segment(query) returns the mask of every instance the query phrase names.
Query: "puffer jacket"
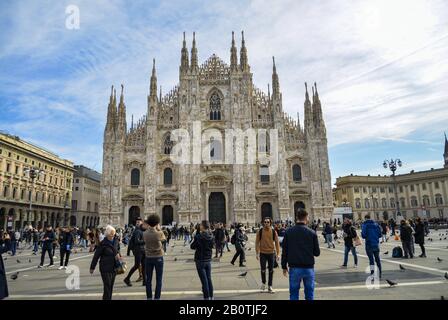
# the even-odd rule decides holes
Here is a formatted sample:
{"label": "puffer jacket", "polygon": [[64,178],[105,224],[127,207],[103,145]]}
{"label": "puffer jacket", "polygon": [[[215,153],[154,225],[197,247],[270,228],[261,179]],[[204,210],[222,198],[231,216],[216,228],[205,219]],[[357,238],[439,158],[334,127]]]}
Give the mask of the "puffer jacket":
{"label": "puffer jacket", "polygon": [[208,231],[200,232],[196,233],[193,241],[190,246],[191,249],[196,250],[195,253],[194,260],[199,262],[206,262],[211,261],[212,257],[213,249],[214,242],[215,240],[212,233]]}
{"label": "puffer jacket", "polygon": [[366,220],[362,225],[362,230],[361,234],[364,239],[366,240],[365,243],[366,248],[370,248],[375,249],[379,248],[379,240],[382,236],[382,230],[380,226],[374,221],[370,219],[371,220]]}

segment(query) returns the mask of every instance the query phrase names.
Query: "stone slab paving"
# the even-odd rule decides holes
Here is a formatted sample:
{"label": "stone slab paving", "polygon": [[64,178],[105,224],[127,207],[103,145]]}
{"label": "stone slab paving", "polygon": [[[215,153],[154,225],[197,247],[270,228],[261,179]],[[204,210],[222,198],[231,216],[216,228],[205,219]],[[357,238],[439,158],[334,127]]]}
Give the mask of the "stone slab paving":
{"label": "stone slab paving", "polygon": [[[327,249],[321,237],[322,254],[316,260],[316,299],[388,299],[438,299],[442,296],[448,297],[448,280],[444,280],[444,273],[448,271],[448,240],[437,240],[427,243],[427,258],[403,259],[391,259],[392,248],[400,244],[392,239],[381,245],[383,264],[383,279],[379,282],[378,289],[368,289],[366,285],[368,262],[364,248],[358,248],[359,257],[359,268],[353,268],[353,257],[349,256],[349,268],[340,270],[343,257],[343,243],[336,243],[336,249]],[[98,270],[92,275],[88,274],[92,255],[79,249],[72,255],[70,264],[79,267],[80,275],[80,290],[67,290],[66,281],[70,275],[63,270],[57,270],[59,259],[55,260],[56,266],[52,268],[37,269],[40,257],[31,254],[29,249],[21,250],[17,257],[4,255],[10,294],[10,299],[101,299],[102,285]],[[223,258],[214,260],[212,264],[212,275],[216,299],[258,300],[269,299],[289,299],[288,280],[279,269],[275,269],[274,282],[275,294],[259,293],[261,282],[258,262],[255,257],[254,242],[254,235],[250,235],[246,269],[231,265],[230,261],[234,253],[233,245],[230,252],[225,252]],[[197,275],[193,258],[193,251],[183,245],[183,241],[172,241],[165,259],[162,299],[201,299],[201,286]],[[133,287],[127,287],[123,282],[124,275],[118,275],[116,281],[113,299],[145,299],[145,291],[141,284],[134,283]],[[390,288],[384,280],[389,279],[399,283],[396,287]],[[11,280],[10,276],[19,270],[18,280]],[[133,257],[124,257],[130,267],[133,262]],[[406,267],[405,271],[399,270],[399,263]],[[239,277],[240,273],[248,271],[246,277]],[[416,245],[416,255],[420,254],[420,249]],[[437,262],[437,257],[442,258],[442,262]],[[133,280],[139,276],[135,272]],[[447,231],[435,231],[436,234]],[[121,254],[127,253],[124,248]],[[303,298],[303,289],[300,294]],[[386,250],[389,254],[385,255]]]}

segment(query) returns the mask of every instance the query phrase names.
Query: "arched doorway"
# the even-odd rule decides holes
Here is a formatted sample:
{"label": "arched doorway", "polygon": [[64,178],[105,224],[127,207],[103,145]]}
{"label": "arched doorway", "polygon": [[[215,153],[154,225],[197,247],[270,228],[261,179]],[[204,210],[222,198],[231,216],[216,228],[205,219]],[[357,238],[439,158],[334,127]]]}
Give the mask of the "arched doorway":
{"label": "arched doorway", "polygon": [[294,216],[296,212],[297,213],[299,209],[305,209],[305,204],[301,201],[296,201],[294,204]]}
{"label": "arched doorway", "polygon": [[273,218],[272,209],[272,204],[270,203],[263,203],[261,207],[261,215],[262,219],[263,219],[267,217]]}
{"label": "arched doorway", "polygon": [[140,208],[137,206],[132,206],[129,210],[129,212],[128,225],[133,225],[134,227],[136,223],[136,219],[140,216]]}
{"label": "arched doorway", "polygon": [[163,207],[162,212],[162,225],[171,225],[174,219],[173,214],[173,208],[171,205],[167,205]]}
{"label": "arched doorway", "polygon": [[76,216],[72,215],[71,217],[70,215],[70,226],[75,227],[76,225]]}
{"label": "arched doorway", "polygon": [[212,192],[209,197],[209,203],[208,207],[209,211],[209,220],[212,224],[213,223],[219,222],[226,223],[226,208],[225,197],[223,193],[221,192]]}

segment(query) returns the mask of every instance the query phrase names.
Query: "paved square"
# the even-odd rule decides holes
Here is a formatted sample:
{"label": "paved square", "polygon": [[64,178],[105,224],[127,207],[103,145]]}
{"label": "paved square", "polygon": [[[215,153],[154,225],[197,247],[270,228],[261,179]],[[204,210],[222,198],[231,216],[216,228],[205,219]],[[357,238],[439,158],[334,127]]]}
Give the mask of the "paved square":
{"label": "paved square", "polygon": [[[340,270],[343,258],[343,242],[336,244],[336,249],[327,249],[321,236],[319,240],[321,244],[321,256],[316,259],[316,284],[315,299],[388,299],[440,299],[442,295],[448,297],[448,281],[443,277],[448,270],[448,241],[441,240],[433,234],[447,233],[446,229],[441,231],[432,231],[432,237],[438,239],[432,242],[426,242],[427,258],[401,259],[391,259],[392,248],[400,243],[390,239],[387,243],[381,244],[381,255],[383,266],[383,277],[378,289],[368,289],[365,284],[367,277],[368,260],[363,247],[358,248],[359,265],[357,269],[353,268],[353,257],[349,255],[349,268]],[[68,276],[64,270],[57,270],[59,259],[55,260],[56,266],[52,268],[37,269],[40,256],[31,255],[30,250],[25,249],[16,257],[4,255],[10,294],[10,299],[102,299],[102,284],[98,268],[93,275],[89,275],[89,266],[93,255],[79,250],[71,256],[70,265],[77,265],[80,270],[80,290],[68,290],[65,283]],[[235,251],[232,245],[231,252],[225,252],[223,258],[212,262],[212,275],[216,299],[258,300],[263,299],[289,299],[288,280],[282,274],[281,269],[274,269],[274,284],[275,294],[263,293],[258,292],[261,285],[259,265],[255,257],[254,235],[250,234],[247,255],[247,268],[230,265],[230,261]],[[200,282],[196,272],[192,250],[183,246],[183,241],[172,241],[165,259],[162,299],[202,299]],[[118,275],[116,281],[113,299],[145,299],[145,288],[136,283],[130,288],[123,283],[124,275]],[[125,257],[129,267],[133,265],[133,257],[126,257],[126,249],[122,248],[121,252]],[[385,282],[387,278],[399,284],[392,288]],[[11,275],[18,271],[18,280],[12,280]],[[244,271],[248,271],[246,277],[238,277]],[[420,248],[416,246],[416,254],[420,255]],[[405,271],[399,270],[399,264],[405,267]],[[301,289],[299,298],[303,298],[303,289]],[[134,281],[138,276],[137,271],[133,276]],[[444,261],[438,262],[437,257]]]}

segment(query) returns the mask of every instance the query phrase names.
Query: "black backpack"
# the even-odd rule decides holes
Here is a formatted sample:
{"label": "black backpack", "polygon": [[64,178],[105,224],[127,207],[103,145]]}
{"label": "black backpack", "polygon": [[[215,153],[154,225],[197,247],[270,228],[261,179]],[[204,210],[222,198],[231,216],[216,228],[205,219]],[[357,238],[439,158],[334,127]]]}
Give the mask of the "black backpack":
{"label": "black backpack", "polygon": [[230,241],[232,245],[235,245],[236,241],[236,231],[232,236]]}
{"label": "black backpack", "polygon": [[394,247],[392,253],[392,257],[395,258],[399,258],[403,257],[403,251],[401,247],[397,246],[398,247]]}

